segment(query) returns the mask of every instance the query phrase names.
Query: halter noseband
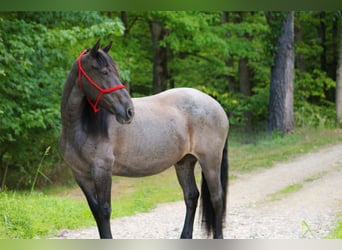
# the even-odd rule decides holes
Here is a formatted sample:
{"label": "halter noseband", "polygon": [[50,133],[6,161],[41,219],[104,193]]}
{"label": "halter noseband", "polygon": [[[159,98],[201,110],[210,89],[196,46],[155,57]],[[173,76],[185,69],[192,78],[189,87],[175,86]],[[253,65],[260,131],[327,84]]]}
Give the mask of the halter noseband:
{"label": "halter noseband", "polygon": [[87,53],[88,50],[84,50],[80,55],[77,60],[78,66],[78,83],[80,88],[82,89],[82,73],[89,82],[90,84],[96,88],[99,92],[95,102],[92,102],[88,96],[87,99],[87,100],[89,104],[92,108],[94,112],[96,112],[100,111],[100,107],[97,107],[100,100],[104,93],[109,93],[126,87],[124,85],[120,85],[116,86],[106,89],[102,89],[98,84],[93,81],[87,73],[86,73],[81,64],[81,59],[84,54]]}

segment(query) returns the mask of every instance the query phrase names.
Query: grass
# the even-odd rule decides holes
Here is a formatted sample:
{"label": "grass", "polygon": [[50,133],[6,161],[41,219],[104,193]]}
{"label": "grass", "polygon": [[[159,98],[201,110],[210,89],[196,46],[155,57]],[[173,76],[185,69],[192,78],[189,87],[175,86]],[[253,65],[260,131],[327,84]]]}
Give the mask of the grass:
{"label": "grass", "polygon": [[[240,137],[232,136],[229,146],[229,151],[230,169],[232,174],[249,172],[260,168],[271,167],[278,162],[290,160],[292,158],[301,154],[316,150],[322,146],[339,142],[342,142],[342,130],[314,129],[302,129],[293,134],[284,136],[279,134],[276,134],[272,136],[262,133],[255,136],[251,143],[246,144],[242,143],[245,139]],[[230,131],[232,135],[235,131]]]}
{"label": "grass", "polygon": [[328,173],[325,171],[323,171],[319,173],[304,179],[303,182],[295,183],[288,186],[274,193],[268,195],[268,199],[265,201],[269,202],[278,201],[284,198],[288,195],[298,191],[303,188],[303,186],[307,183],[313,182],[321,178]]}
{"label": "grass", "polygon": [[281,190],[278,191],[274,193],[269,195],[269,200],[267,201],[276,201],[280,200],[287,195],[295,192],[301,189],[304,186],[300,183],[296,183],[291,185],[290,185]]}
{"label": "grass", "polygon": [[141,212],[145,212],[156,207],[158,203],[170,202],[182,199],[182,191],[178,183],[174,169],[169,170],[156,176],[154,176],[135,179],[129,178],[121,178],[115,177],[114,182],[118,179],[124,182],[127,188],[122,190],[122,192],[117,195],[113,194],[112,201],[112,218],[132,215]]}
{"label": "grass", "polygon": [[327,237],[329,239],[342,239],[342,216],[341,214],[338,222],[336,226],[332,231]]}
{"label": "grass", "polygon": [[44,195],[44,194],[35,192],[31,193],[5,192],[0,193],[0,239],[29,239],[36,238],[43,235],[52,235],[62,228],[76,228],[90,225],[93,221],[88,207],[86,203],[79,201],[75,201],[69,198],[58,198]]}
{"label": "grass", "polygon": [[[64,187],[60,188],[51,188],[38,193],[0,192],[0,238],[22,238],[26,239],[47,237],[55,234],[59,230],[65,228],[72,229],[95,225],[88,206],[83,197],[72,194],[72,192],[80,193],[78,188]],[[239,173],[249,172],[261,168],[270,167],[278,162],[287,160],[309,151],[315,150],[324,145],[342,142],[342,130],[312,129],[303,129],[291,135],[285,136],[277,134],[272,136],[262,133],[247,135],[239,132],[233,128],[230,133],[229,148],[230,179],[238,178]],[[143,178],[113,178],[113,186],[115,191],[112,196],[112,218],[131,215],[140,212],[144,212],[153,208],[159,203],[182,200],[182,192],[179,186],[174,170],[171,169],[163,173],[154,176]],[[283,194],[277,194],[280,196],[295,191],[297,187],[288,187],[287,191],[282,189]]]}

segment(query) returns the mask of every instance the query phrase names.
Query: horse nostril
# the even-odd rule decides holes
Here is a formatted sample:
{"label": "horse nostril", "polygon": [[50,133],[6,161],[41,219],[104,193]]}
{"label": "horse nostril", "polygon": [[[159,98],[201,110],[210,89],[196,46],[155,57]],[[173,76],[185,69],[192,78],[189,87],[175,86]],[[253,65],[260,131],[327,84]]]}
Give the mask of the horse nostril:
{"label": "horse nostril", "polygon": [[126,113],[128,118],[130,119],[133,118],[134,114],[134,112],[133,108],[128,108]]}

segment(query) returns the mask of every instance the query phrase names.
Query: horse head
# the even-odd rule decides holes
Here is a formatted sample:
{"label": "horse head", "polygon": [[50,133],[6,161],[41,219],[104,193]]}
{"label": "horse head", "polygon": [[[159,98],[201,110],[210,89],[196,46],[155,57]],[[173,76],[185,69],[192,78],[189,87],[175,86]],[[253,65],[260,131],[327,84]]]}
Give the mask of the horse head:
{"label": "horse head", "polygon": [[78,82],[86,97],[89,104],[92,108],[94,112],[98,112],[101,107],[105,109],[114,115],[115,115],[117,121],[122,124],[127,124],[132,121],[134,114],[133,104],[128,92],[120,80],[117,68],[115,62],[108,53],[113,43],[110,43],[102,49],[100,47],[100,40],[98,40],[96,44],[90,49],[83,51],[78,58]]}

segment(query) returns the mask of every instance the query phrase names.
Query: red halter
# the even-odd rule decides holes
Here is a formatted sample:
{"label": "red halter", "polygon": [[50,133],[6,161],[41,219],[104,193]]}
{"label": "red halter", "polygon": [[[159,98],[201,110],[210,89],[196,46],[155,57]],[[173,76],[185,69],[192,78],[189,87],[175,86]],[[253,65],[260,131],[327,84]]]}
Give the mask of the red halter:
{"label": "red halter", "polygon": [[100,111],[100,107],[97,107],[100,100],[103,95],[103,94],[112,92],[126,87],[124,85],[120,85],[112,87],[107,89],[103,89],[91,79],[89,75],[86,73],[81,64],[81,59],[83,55],[88,51],[86,50],[84,50],[80,55],[77,60],[78,64],[78,82],[81,89],[82,89],[81,79],[83,74],[88,81],[93,86],[98,90],[99,90],[99,93],[97,97],[95,102],[92,102],[88,96],[87,99],[87,100],[89,104],[93,109],[94,112],[96,112]]}

